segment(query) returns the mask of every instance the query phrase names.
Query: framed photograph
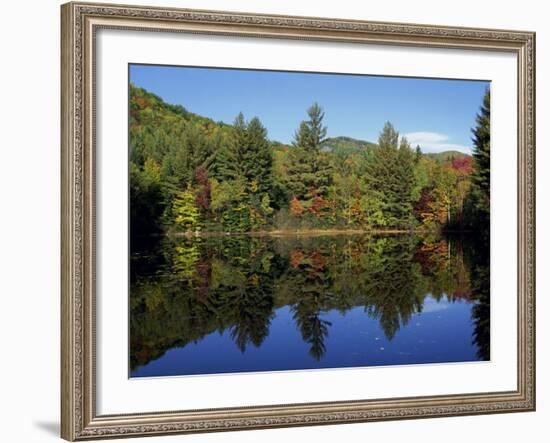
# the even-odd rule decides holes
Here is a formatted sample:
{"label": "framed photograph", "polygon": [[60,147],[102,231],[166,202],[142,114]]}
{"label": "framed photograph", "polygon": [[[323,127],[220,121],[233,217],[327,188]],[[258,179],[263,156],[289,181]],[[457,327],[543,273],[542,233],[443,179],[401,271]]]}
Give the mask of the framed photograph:
{"label": "framed photograph", "polygon": [[73,440],[528,411],[535,410],[535,33],[529,32],[83,3],[62,5],[62,393],[62,438]]}

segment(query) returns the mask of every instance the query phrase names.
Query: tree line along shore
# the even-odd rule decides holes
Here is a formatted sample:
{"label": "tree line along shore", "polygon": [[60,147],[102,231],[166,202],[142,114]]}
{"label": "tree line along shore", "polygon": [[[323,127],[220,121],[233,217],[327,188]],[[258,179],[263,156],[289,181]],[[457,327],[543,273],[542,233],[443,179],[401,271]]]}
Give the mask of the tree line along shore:
{"label": "tree line along shore", "polygon": [[173,234],[204,235],[211,233],[255,233],[259,235],[304,235],[376,232],[380,233],[457,231],[488,232],[489,216],[490,97],[487,89],[472,129],[473,156],[459,153],[424,154],[419,146],[413,147],[389,121],[381,129],[377,143],[362,142],[348,137],[328,138],[323,108],[315,102],[306,110],[303,121],[298,122],[292,144],[286,145],[269,139],[266,129],[258,117],[247,120],[241,112],[231,126],[190,112],[181,106],[165,103],[160,97],[130,84],[130,219],[132,236],[165,233]]}

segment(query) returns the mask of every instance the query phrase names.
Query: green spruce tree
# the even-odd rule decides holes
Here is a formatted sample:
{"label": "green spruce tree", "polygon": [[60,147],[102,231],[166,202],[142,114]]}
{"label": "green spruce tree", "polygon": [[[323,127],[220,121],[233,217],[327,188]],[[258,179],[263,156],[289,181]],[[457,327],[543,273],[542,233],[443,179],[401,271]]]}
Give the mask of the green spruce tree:
{"label": "green spruce tree", "polygon": [[378,143],[378,148],[374,149],[367,164],[366,178],[368,187],[374,195],[382,200],[376,205],[382,210],[384,223],[387,227],[410,228],[413,219],[412,204],[412,196],[414,184],[414,155],[407,140],[403,139],[399,145],[399,134],[390,122],[387,122],[379,136]]}
{"label": "green spruce tree", "polygon": [[310,206],[313,200],[326,196],[332,177],[330,164],[326,153],[322,151],[322,143],[326,140],[327,127],[323,125],[324,114],[323,109],[315,102],[307,111],[309,119],[301,122],[299,127],[295,134],[286,180],[286,185],[290,198],[294,197],[304,202],[306,206]]}
{"label": "green spruce tree", "polygon": [[253,183],[257,193],[267,193],[272,189],[273,183],[272,173],[273,159],[270,146],[267,137],[267,131],[258,118],[254,117],[247,125],[247,150],[245,154],[245,163],[244,167],[247,180],[251,183]]}
{"label": "green spruce tree", "polygon": [[397,207],[398,213],[398,218],[402,227],[412,227],[413,217],[413,192],[415,185],[415,155],[406,137],[402,137],[397,158],[397,169],[400,179],[396,188],[397,200],[399,204]]}
{"label": "green spruce tree", "polygon": [[306,123],[308,128],[309,142],[305,147],[313,153],[318,152],[326,138],[327,132],[327,127],[323,125],[324,114],[323,110],[318,103],[315,102],[307,111],[309,119]]}
{"label": "green spruce tree", "polygon": [[218,169],[222,179],[227,180],[244,180],[246,177],[246,161],[248,144],[247,125],[244,116],[241,111],[236,117],[233,124],[233,134],[230,142],[219,151],[217,160],[218,164]]}
{"label": "green spruce tree", "polygon": [[490,92],[488,88],[483,99],[482,105],[476,119],[476,127],[472,130],[473,136],[473,147],[474,169],[471,177],[472,183],[470,191],[466,198],[464,211],[466,220],[469,227],[484,235],[488,236],[489,230],[490,204]]}

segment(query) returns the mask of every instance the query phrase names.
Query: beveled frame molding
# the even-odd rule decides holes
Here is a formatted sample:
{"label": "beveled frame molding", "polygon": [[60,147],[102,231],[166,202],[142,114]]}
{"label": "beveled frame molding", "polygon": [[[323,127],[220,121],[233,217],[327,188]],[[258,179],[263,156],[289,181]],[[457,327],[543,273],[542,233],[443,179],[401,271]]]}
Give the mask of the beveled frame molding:
{"label": "beveled frame molding", "polygon": [[[527,32],[313,18],[100,4],[70,3],[61,6],[61,71],[62,79],[61,120],[62,159],[61,191],[62,285],[61,310],[61,436],[70,441],[101,438],[312,425],[524,411],[535,410],[535,33]],[[94,38],[96,30],[101,28],[166,32],[176,32],[295,39],[503,51],[516,53],[518,61],[518,382],[516,391],[486,393],[283,405],[98,416],[95,409],[95,224],[94,119],[95,115]]]}

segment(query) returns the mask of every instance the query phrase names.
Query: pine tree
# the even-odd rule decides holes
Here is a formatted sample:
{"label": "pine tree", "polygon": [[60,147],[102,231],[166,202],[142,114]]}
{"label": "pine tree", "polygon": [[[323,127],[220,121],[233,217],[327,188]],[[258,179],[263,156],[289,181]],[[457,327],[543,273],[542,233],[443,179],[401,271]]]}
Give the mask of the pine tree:
{"label": "pine tree", "polygon": [[272,172],[273,160],[270,146],[267,137],[267,131],[258,118],[254,117],[247,125],[247,150],[245,156],[245,163],[244,167],[246,177],[251,183],[255,183],[256,192],[261,193],[265,193],[271,190],[273,183]]}
{"label": "pine tree", "polygon": [[474,150],[473,154],[474,160],[474,172],[472,176],[473,183],[479,188],[482,195],[482,199],[479,203],[481,210],[488,212],[489,208],[490,192],[490,93],[488,89],[483,100],[483,104],[476,119],[477,126],[473,131],[473,136]]}
{"label": "pine tree", "polygon": [[483,99],[482,105],[476,119],[476,127],[472,130],[473,136],[472,140],[474,145],[473,147],[474,169],[471,177],[472,181],[472,185],[469,193],[466,198],[465,207],[465,215],[471,228],[475,228],[478,232],[482,231],[487,234],[489,230],[490,204],[490,92],[488,88]]}
{"label": "pine tree", "polygon": [[247,125],[242,112],[236,116],[233,126],[233,135],[230,142],[219,151],[218,158],[218,167],[221,177],[226,180],[237,180],[245,178],[246,166],[245,160],[247,156],[248,141],[247,130]]}
{"label": "pine tree", "polygon": [[293,146],[289,154],[289,163],[284,177],[283,178],[285,187],[289,196],[292,198],[297,198],[302,200],[306,199],[308,193],[314,178],[312,170],[312,164],[310,160],[310,157],[305,149],[300,146]]}
{"label": "pine tree", "polygon": [[378,148],[374,149],[367,164],[366,181],[374,196],[378,196],[382,200],[376,206],[382,209],[385,225],[394,227],[410,228],[412,220],[412,196],[414,184],[414,155],[407,140],[403,138],[399,146],[399,134],[390,122],[387,122],[379,136]]}
{"label": "pine tree", "polygon": [[306,121],[302,121],[299,126],[298,130],[295,131],[293,145],[295,148],[299,147],[304,149],[308,149],[311,145],[311,134],[309,126]]}
{"label": "pine tree", "polygon": [[240,189],[240,192],[233,194],[222,218],[222,222],[227,229],[240,232],[258,228],[266,223],[273,211],[270,205],[271,201],[269,194],[273,188],[273,159],[270,145],[267,139],[267,130],[256,116],[247,123],[243,115],[239,113],[233,125],[233,139],[218,156],[218,167],[221,177],[221,181]]}
{"label": "pine tree", "polygon": [[325,141],[327,133],[327,127],[323,125],[324,114],[323,110],[318,103],[315,102],[307,111],[309,119],[306,123],[309,131],[309,144],[305,147],[315,152],[319,151],[321,147],[321,144]]}
{"label": "pine tree", "polygon": [[255,117],[247,123],[242,113],[238,113],[233,126],[234,132],[232,140],[218,155],[218,166],[222,180],[242,180],[248,182],[250,189],[254,192],[262,193],[267,192],[272,188],[272,170],[273,160],[269,143],[267,139],[267,131],[259,119]]}
{"label": "pine tree", "polygon": [[417,145],[415,149],[415,162],[417,165],[420,161],[422,157],[422,153],[421,149],[419,145]]}
{"label": "pine tree", "polygon": [[[202,128],[191,122],[185,122],[180,129],[181,133],[178,137],[170,138],[165,142],[169,145],[162,164],[163,175],[169,178],[170,184],[177,189],[185,187],[189,182],[194,183],[197,168],[209,168],[214,158],[214,149],[205,136]],[[152,146],[157,146],[159,142],[155,141]]]}
{"label": "pine tree", "polygon": [[324,112],[318,104],[314,103],[307,111],[309,119],[301,122],[299,128],[296,132],[290,157],[290,164],[287,172],[286,185],[290,195],[304,201],[308,201],[326,195],[331,181],[331,168],[326,153],[322,152],[322,143],[326,140],[327,128],[323,124]]}
{"label": "pine tree", "polygon": [[378,143],[379,147],[386,152],[388,152],[396,150],[398,146],[399,134],[389,121],[385,123],[382,131],[379,136]]}
{"label": "pine tree", "polygon": [[398,217],[402,226],[410,226],[413,218],[413,191],[415,184],[415,172],[414,168],[415,162],[415,156],[408,141],[405,137],[402,137],[397,158],[398,174],[400,178],[396,189],[397,195],[397,200],[399,204],[398,209],[399,214]]}

